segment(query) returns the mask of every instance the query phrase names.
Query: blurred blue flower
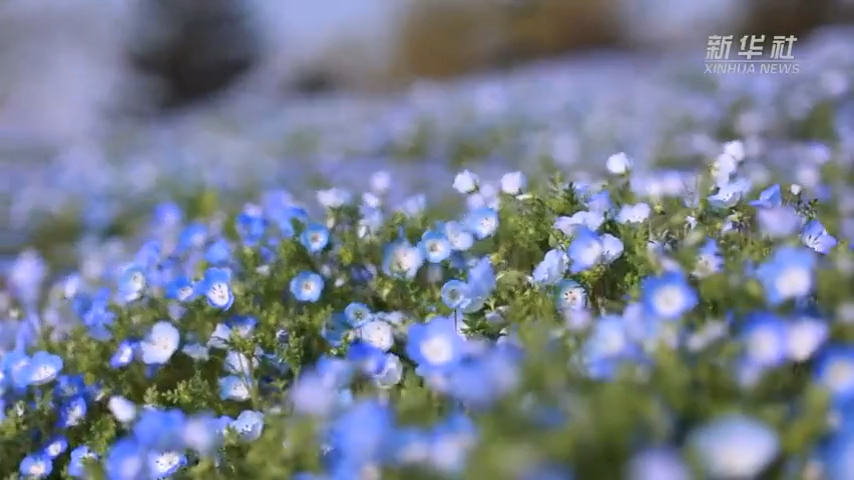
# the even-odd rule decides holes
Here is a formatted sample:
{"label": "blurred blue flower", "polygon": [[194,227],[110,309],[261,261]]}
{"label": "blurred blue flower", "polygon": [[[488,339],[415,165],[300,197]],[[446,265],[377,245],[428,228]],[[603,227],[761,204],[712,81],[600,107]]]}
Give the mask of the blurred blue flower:
{"label": "blurred blue flower", "polygon": [[712,478],[755,478],[761,474],[765,468],[773,462],[780,452],[781,444],[777,433],[769,426],[753,418],[737,414],[730,414],[717,418],[693,431],[690,436],[688,442],[698,456],[705,474]]}
{"label": "blurred blue flower", "polygon": [[296,275],[290,282],[290,291],[297,301],[313,303],[319,300],[324,289],[324,281],[321,276],[313,272],[307,271],[303,271]]}

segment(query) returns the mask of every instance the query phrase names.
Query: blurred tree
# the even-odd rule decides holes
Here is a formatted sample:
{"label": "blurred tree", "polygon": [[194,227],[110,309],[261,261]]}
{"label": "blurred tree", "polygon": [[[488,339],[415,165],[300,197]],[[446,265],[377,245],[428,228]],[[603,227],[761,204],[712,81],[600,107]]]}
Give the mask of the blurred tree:
{"label": "blurred tree", "polygon": [[[802,37],[821,24],[851,18],[833,14],[842,10],[830,8],[843,0],[749,0],[730,2],[732,9],[718,0],[693,0],[689,4],[678,0],[425,0],[415,4],[401,28],[400,45],[393,63],[392,75],[404,78],[427,77],[442,78],[515,64],[533,59],[563,54],[576,50],[603,46],[672,48],[686,41],[703,41],[704,29],[722,28],[721,33],[767,35],[793,35]],[[642,12],[646,21],[634,26],[643,30],[642,35],[635,35],[628,22],[639,21],[632,11]],[[686,22],[690,19],[691,25],[664,25],[666,21]],[[671,9],[685,9],[678,15]]]}
{"label": "blurred tree", "polygon": [[246,2],[233,0],[151,0],[144,2],[137,27],[137,36],[130,53],[132,63],[141,72],[152,77],[158,83],[160,103],[167,108],[179,107],[208,97],[226,88],[248,71],[259,61],[261,52],[260,35],[252,26],[250,17],[251,13]]}
{"label": "blurred tree", "polygon": [[604,45],[614,42],[618,37],[609,5],[617,0],[597,0],[580,2],[555,0],[514,0],[498,1],[476,0],[465,2],[454,0],[426,0],[415,4],[402,26],[400,46],[393,64],[393,74],[409,77],[449,77],[469,72],[516,64],[523,61],[563,53],[573,49]]}

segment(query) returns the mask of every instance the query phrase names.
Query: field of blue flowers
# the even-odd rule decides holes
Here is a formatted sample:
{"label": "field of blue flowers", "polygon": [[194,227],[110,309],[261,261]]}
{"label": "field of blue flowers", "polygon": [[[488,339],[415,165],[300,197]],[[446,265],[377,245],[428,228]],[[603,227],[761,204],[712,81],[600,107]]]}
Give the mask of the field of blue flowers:
{"label": "field of blue flowers", "polygon": [[146,131],[120,132],[103,144],[67,151],[47,162],[9,167],[5,185],[13,226],[31,242],[8,267],[1,287],[0,468],[1,478],[208,479],[374,479],[419,478],[628,480],[853,479],[854,473],[854,192],[854,52],[850,35],[827,35],[798,51],[801,74],[706,76],[693,61],[591,61],[541,66],[452,85],[419,84],[401,98],[379,100],[325,99],[268,109],[248,105]]}

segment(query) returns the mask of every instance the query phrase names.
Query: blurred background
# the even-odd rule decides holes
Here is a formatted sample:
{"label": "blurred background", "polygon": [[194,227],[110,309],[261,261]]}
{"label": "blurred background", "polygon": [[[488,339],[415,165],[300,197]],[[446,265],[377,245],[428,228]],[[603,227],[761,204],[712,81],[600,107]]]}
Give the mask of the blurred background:
{"label": "blurred background", "polygon": [[17,136],[16,147],[29,135],[64,141],[93,134],[106,115],[149,115],[212,100],[212,96],[239,89],[265,97],[342,90],[376,93],[399,89],[418,79],[445,79],[483,71],[510,68],[534,60],[599,49],[666,51],[693,49],[698,56],[704,54],[703,43],[709,34],[742,34],[793,35],[804,38],[821,25],[851,21],[854,2],[843,0],[312,0],[137,0],[113,1],[0,0],[0,125],[0,143]]}
{"label": "blurred background", "polygon": [[[153,178],[152,155],[162,159],[174,153],[149,153],[130,171],[107,173],[100,160],[107,141],[121,131],[155,129],[182,117],[260,107],[275,111],[293,111],[298,100],[344,95],[356,99],[386,98],[421,84],[440,85],[445,81],[490,72],[507,72],[547,58],[573,63],[579,58],[601,58],[603,64],[629,64],[632,57],[686,55],[703,61],[708,34],[796,35],[803,42],[824,25],[849,23],[854,17],[854,2],[847,0],[120,0],[0,0],[0,248],[8,250],[21,242],[21,213],[40,201],[61,212],[65,201],[55,191],[81,185],[82,164],[100,172],[95,183],[102,186],[122,176]],[[62,152],[65,167],[46,173],[70,179],[59,186],[35,188],[31,182],[45,180],[30,171]],[[632,82],[632,69],[611,80],[612,87]],[[156,139],[173,134],[159,128]],[[311,107],[299,115],[311,118]],[[14,202],[18,213],[9,213]]]}

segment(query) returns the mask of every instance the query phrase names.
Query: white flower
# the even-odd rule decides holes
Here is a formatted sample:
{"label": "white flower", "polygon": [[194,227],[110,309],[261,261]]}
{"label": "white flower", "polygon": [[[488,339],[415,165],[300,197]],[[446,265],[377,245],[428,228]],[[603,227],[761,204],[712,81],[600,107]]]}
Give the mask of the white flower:
{"label": "white flower", "polygon": [[810,359],[820,348],[827,338],[829,333],[827,325],[820,320],[809,318],[805,318],[793,322],[787,325],[787,344],[788,356],[793,360],[797,362],[802,362]]}
{"label": "white flower", "polygon": [[633,164],[632,159],[622,152],[609,156],[606,162],[606,168],[611,174],[618,175],[624,175],[630,170]]}
{"label": "white flower", "polygon": [[375,320],[363,325],[359,330],[359,337],[367,343],[383,351],[388,351],[394,345],[394,333],[391,325],[383,321]]}
{"label": "white flower", "polygon": [[527,177],[520,171],[508,173],[502,176],[500,183],[502,192],[509,195],[518,195],[522,193],[527,186]]}
{"label": "white flower", "polygon": [[724,153],[730,155],[735,161],[739,163],[743,161],[746,156],[746,152],[744,143],[738,140],[734,140],[724,144],[723,149]]}
{"label": "white flower", "polygon": [[136,417],[136,405],[129,400],[121,396],[112,396],[108,403],[108,408],[116,419],[118,422],[125,424],[132,422]]}
{"label": "white flower", "polygon": [[453,184],[454,189],[463,194],[470,194],[477,190],[479,183],[479,178],[473,173],[468,170],[464,170],[456,175]]}
{"label": "white flower", "polygon": [[147,338],[142,344],[142,359],[145,364],[165,364],[172,356],[178,348],[180,340],[180,332],[170,322],[159,322],[153,326]]}
{"label": "white flower", "polygon": [[335,187],[317,192],[317,200],[323,207],[328,209],[339,208],[350,201],[350,194],[346,191]]}
{"label": "white flower", "polygon": [[641,223],[647,220],[651,212],[649,205],[645,203],[640,203],[633,205],[626,205],[622,206],[616,218],[617,222],[622,224],[629,223]]}
{"label": "white flower", "polygon": [[392,179],[390,173],[386,171],[378,171],[373,174],[370,179],[370,183],[372,192],[377,195],[382,195],[386,193],[390,187]]}

